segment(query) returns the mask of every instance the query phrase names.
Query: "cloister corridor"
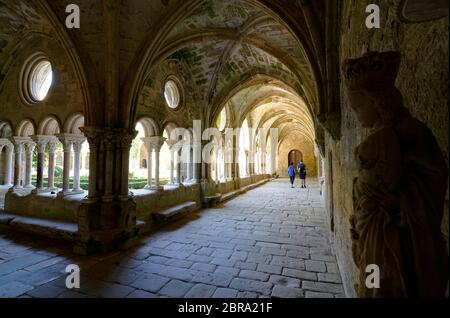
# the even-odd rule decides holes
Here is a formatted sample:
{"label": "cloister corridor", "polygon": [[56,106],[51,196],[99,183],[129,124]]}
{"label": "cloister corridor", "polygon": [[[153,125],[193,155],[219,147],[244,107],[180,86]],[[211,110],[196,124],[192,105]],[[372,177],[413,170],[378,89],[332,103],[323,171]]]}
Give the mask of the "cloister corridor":
{"label": "cloister corridor", "polygon": [[[327,303],[350,302],[358,298],[449,298],[449,242],[448,1],[438,0],[96,0],[0,0],[0,298],[110,298],[171,298],[158,304],[180,300],[185,304],[196,298],[237,299],[270,298],[256,302],[275,304],[291,297],[298,312],[298,298],[326,298]],[[66,283],[80,269],[80,288]]]}
{"label": "cloister corridor", "polygon": [[[324,202],[316,181],[308,181],[308,189],[291,188],[287,179],[282,178],[273,180],[238,197],[213,208],[198,211],[164,227],[142,239],[140,245],[130,250],[92,256],[81,256],[68,253],[72,249],[65,244],[12,232],[1,232],[0,237],[0,297],[68,297],[111,297],[154,298],[159,297],[210,298],[243,298],[272,297],[291,298],[344,297],[340,276],[334,255],[329,244],[329,232],[325,216]],[[81,270],[80,289],[68,290],[65,286],[66,274],[65,269],[68,264],[78,264]]]}

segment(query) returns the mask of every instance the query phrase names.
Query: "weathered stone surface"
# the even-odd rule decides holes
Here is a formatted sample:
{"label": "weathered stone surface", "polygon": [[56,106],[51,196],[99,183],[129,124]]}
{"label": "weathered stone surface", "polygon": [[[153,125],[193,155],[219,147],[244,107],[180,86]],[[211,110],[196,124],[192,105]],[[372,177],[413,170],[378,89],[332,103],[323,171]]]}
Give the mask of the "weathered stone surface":
{"label": "weathered stone surface", "polygon": [[212,296],[215,292],[217,288],[218,287],[208,285],[200,284],[196,284],[185,296],[185,298],[211,298]]}
{"label": "weathered stone surface", "polygon": [[[0,269],[9,262],[16,260],[14,268],[25,266],[25,270],[21,269],[0,276],[0,286],[16,281],[26,285],[36,285],[33,289],[22,294],[37,297],[119,297],[142,298],[167,297],[218,297],[223,298],[272,297],[302,297],[300,289],[305,289],[300,282],[319,280],[317,273],[306,271],[305,259],[296,256],[264,255],[258,253],[258,249],[269,248],[304,253],[311,251],[316,254],[331,255],[330,247],[305,247],[300,236],[295,238],[277,236],[275,232],[270,236],[258,236],[258,240],[251,240],[252,235],[243,230],[228,228],[222,229],[222,242],[218,242],[215,233],[208,229],[231,218],[235,224],[242,221],[247,222],[249,216],[261,213],[261,209],[250,209],[251,202],[257,201],[259,205],[271,205],[274,199],[265,193],[284,198],[278,205],[286,205],[294,211],[302,211],[303,207],[298,207],[293,203],[297,200],[295,193],[285,193],[284,181],[275,181],[226,203],[232,207],[226,209],[226,217],[216,209],[202,211],[202,217],[191,221],[187,227],[178,227],[151,237],[140,246],[128,251],[105,256],[76,258],[69,253],[70,249],[49,243],[42,244],[38,241],[32,252],[22,245],[0,238],[1,247],[10,252],[6,261],[0,264]],[[65,267],[70,261],[81,265],[82,273],[81,282],[83,289],[67,291],[65,285]],[[305,222],[300,214],[291,216],[278,214],[271,209],[263,213],[267,222],[289,220],[289,222]],[[226,247],[211,247],[207,254],[221,254],[221,258],[195,254],[195,252],[186,258],[172,257],[171,252],[200,251],[202,246],[207,249],[213,243],[226,244]],[[336,273],[326,272],[321,279],[335,280]],[[327,270],[338,271],[334,262],[327,262]],[[240,251],[240,244],[253,248],[248,251]],[[332,296],[343,295],[341,290],[335,293],[331,292]],[[306,290],[312,292],[320,287],[315,286]],[[234,265],[230,267],[229,261],[234,255],[237,257],[231,261]],[[273,289],[278,286],[294,289]],[[255,228],[268,226],[255,224]],[[203,240],[203,245],[198,245],[198,240]],[[15,240],[21,243],[22,236]],[[270,217],[274,212],[278,217]],[[312,192],[314,187],[305,191]],[[245,261],[237,259],[247,257]],[[244,212],[248,217],[241,217]],[[171,250],[164,249],[171,245]],[[319,234],[325,230],[318,229]],[[286,203],[292,201],[292,206]]]}
{"label": "weathered stone surface", "polygon": [[234,278],[230,285],[230,288],[232,288],[243,291],[247,291],[260,293],[264,295],[269,295],[273,286],[271,283],[255,281],[253,280],[238,278]]}
{"label": "weathered stone surface", "polygon": [[271,275],[269,281],[271,283],[272,283],[277,286],[292,287],[296,288],[300,288],[301,284],[301,282],[299,279],[288,277],[277,275]]}
{"label": "weathered stone surface", "polygon": [[238,291],[234,289],[224,288],[217,288],[217,289],[213,295],[212,298],[234,298],[237,296],[238,292]]}
{"label": "weathered stone surface", "polygon": [[302,284],[302,289],[306,290],[322,292],[331,293],[336,293],[334,294],[342,293],[343,290],[341,285],[339,284],[324,283],[320,282],[303,281]]}
{"label": "weathered stone surface", "polygon": [[326,272],[326,266],[324,262],[320,261],[318,261],[306,260],[305,262],[307,271],[316,272]]}
{"label": "weathered stone surface", "polygon": [[257,271],[246,270],[242,270],[239,272],[239,276],[244,278],[253,279],[251,280],[267,281],[269,277],[269,275],[268,274]]}
{"label": "weathered stone surface", "polygon": [[159,294],[175,298],[180,298],[184,296],[194,285],[189,283],[187,283],[177,280],[172,280],[159,291]]}
{"label": "weathered stone surface", "polygon": [[140,289],[151,292],[158,292],[164,285],[170,281],[170,279],[159,276],[158,276],[151,274],[145,274],[132,283],[131,286]]}
{"label": "weathered stone surface", "polygon": [[315,272],[311,272],[298,270],[286,268],[284,268],[282,273],[285,276],[295,277],[300,279],[302,280],[306,280],[317,281],[317,275]]}
{"label": "weathered stone surface", "polygon": [[304,293],[302,289],[298,288],[287,287],[281,286],[275,286],[273,289],[272,293],[272,297],[279,298],[300,298],[304,296]]}
{"label": "weathered stone surface", "polygon": [[27,285],[23,283],[15,281],[10,282],[4,285],[0,286],[0,298],[14,298],[26,293],[27,292],[33,289],[33,286]]}

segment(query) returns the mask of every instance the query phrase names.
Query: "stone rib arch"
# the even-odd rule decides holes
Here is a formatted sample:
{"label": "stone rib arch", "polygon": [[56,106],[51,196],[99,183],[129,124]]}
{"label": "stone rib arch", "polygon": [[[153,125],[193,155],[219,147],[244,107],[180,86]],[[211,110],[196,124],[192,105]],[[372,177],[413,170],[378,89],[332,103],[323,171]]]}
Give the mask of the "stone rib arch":
{"label": "stone rib arch", "polygon": [[64,127],[64,131],[65,133],[74,134],[83,134],[80,130],[81,127],[85,126],[85,118],[83,114],[81,113],[76,113],[72,115],[66,120]]}
{"label": "stone rib arch", "polygon": [[288,135],[291,134],[295,132],[297,132],[308,140],[313,144],[315,144],[314,140],[312,139],[310,135],[306,134],[303,130],[294,128],[291,129],[290,128],[288,133],[286,133],[286,132],[282,130],[283,131],[279,134],[278,147],[278,152],[280,147],[284,141],[286,139],[290,136]]}
{"label": "stone rib arch", "polygon": [[158,136],[160,131],[157,124],[154,120],[149,117],[145,116],[141,116],[137,121],[137,123],[140,123],[144,129],[145,135],[145,137],[149,137]]}
{"label": "stone rib arch", "polygon": [[15,136],[22,137],[28,137],[34,135],[35,135],[36,129],[36,125],[32,119],[23,119],[17,126],[15,132]]}
{"label": "stone rib arch", "polygon": [[[144,49],[139,52],[135,57],[127,75],[123,92],[126,101],[123,113],[124,122],[127,123],[127,127],[131,126],[136,113],[137,102],[140,88],[144,80],[144,76],[145,70],[155,63],[156,59],[163,44],[163,39],[169,35],[171,31],[177,23],[189,16],[202,2],[198,0],[184,2],[176,12],[172,12],[171,16],[161,26],[158,30],[150,34],[144,41],[142,45]],[[315,48],[322,49],[323,47],[319,45],[313,45],[310,39],[311,33],[308,29],[308,25],[304,23],[305,29],[291,27],[296,24],[285,9],[274,4],[263,1],[252,2],[248,1],[249,5],[258,6],[266,14],[271,16],[290,32],[299,47],[303,47],[305,53],[314,78],[320,85],[320,76],[322,75],[319,70],[319,66],[314,63],[319,53],[314,51]],[[321,99],[319,96],[317,106],[322,107]],[[317,24],[311,23],[309,27],[317,27]],[[320,52],[320,57],[324,58],[324,53]],[[320,96],[321,90],[319,86],[318,91]],[[299,10],[304,10],[302,5]],[[319,108],[318,113],[322,113]],[[319,30],[314,33],[320,33]]]}
{"label": "stone rib arch", "polygon": [[40,135],[55,135],[60,133],[61,131],[61,125],[59,120],[56,116],[52,115],[46,117],[40,122],[37,130],[37,134]]}
{"label": "stone rib arch", "polygon": [[[22,38],[11,51],[8,57],[2,65],[0,65],[0,74],[4,80],[8,75],[8,74],[14,63],[16,56],[20,55],[23,50],[35,39],[39,37],[44,37],[50,39],[52,38],[49,34],[35,31],[34,31],[27,34],[26,37]],[[0,83],[0,90],[3,87],[4,81],[2,80]]]}
{"label": "stone rib arch", "polygon": [[[65,26],[61,23],[54,10],[46,0],[35,0],[36,5],[45,16],[52,27],[57,38],[63,47],[70,60],[80,86],[83,98],[84,114],[86,114],[86,125],[90,125],[101,122],[101,118],[98,118],[99,114],[92,105],[99,104],[99,98],[97,90],[89,88],[92,86],[96,86],[99,82],[93,64],[87,54],[84,54],[78,50],[73,39],[69,35]],[[86,70],[88,69],[93,71],[88,72]]]}
{"label": "stone rib arch", "polygon": [[[219,29],[207,29],[203,30],[196,30],[187,34],[183,34],[178,38],[167,41],[168,45],[157,58],[156,61],[162,61],[172,54],[188,45],[196,44],[215,41],[224,41],[229,42],[222,56],[213,74],[213,78],[208,93],[208,97],[212,93],[211,89],[215,89],[217,82],[217,76],[220,75],[223,67],[223,59],[231,57],[233,50],[235,50],[238,44],[246,44],[259,49],[278,60],[289,68],[295,74],[298,79],[308,78],[307,74],[298,66],[296,64],[293,59],[286,54],[280,53],[278,49],[273,46],[264,39],[253,39],[245,35],[246,32],[241,30]],[[301,83],[308,87],[308,95],[313,98],[313,88],[306,81]]]}
{"label": "stone rib arch", "polygon": [[[280,98],[280,96],[276,94],[268,93],[267,95],[257,99],[257,100],[247,104],[245,107],[243,112],[241,118],[245,118],[250,113],[256,109],[262,106],[273,103],[270,99],[275,98]],[[296,103],[290,102],[279,102],[278,105],[283,106],[288,106],[288,108],[291,108],[293,112],[300,112],[300,113],[305,116],[303,117],[309,119],[309,123],[313,124],[312,118],[308,111],[307,115],[305,113],[300,105]]]}
{"label": "stone rib arch", "polygon": [[124,112],[122,113],[123,121],[125,124],[125,128],[133,127],[134,119],[136,115],[140,89],[143,85],[148,69],[155,65],[154,60],[157,53],[164,39],[175,25],[185,17],[189,15],[203,0],[192,0],[190,1],[186,1],[180,6],[176,12],[172,12],[166,16],[159,28],[153,28],[154,31],[149,33],[148,37],[143,42],[141,46],[143,49],[139,51],[133,59],[133,61],[126,76],[125,84],[123,88],[123,94],[125,103]]}
{"label": "stone rib arch", "polygon": [[0,138],[8,138],[13,136],[13,128],[10,122],[8,121],[6,121],[0,120]]}
{"label": "stone rib arch", "polygon": [[167,132],[168,140],[172,140],[170,138],[173,131],[174,131],[181,126],[173,122],[168,122],[163,125],[164,129],[163,128],[162,134],[164,134],[164,132]]}
{"label": "stone rib arch", "polygon": [[[218,97],[217,101],[213,104],[211,112],[213,118],[217,115],[219,110],[235,96],[242,91],[249,88],[263,84],[271,84],[273,81],[273,86],[284,90],[288,92],[294,96],[296,96],[295,90],[288,84],[283,81],[283,79],[279,79],[274,73],[273,75],[261,73],[255,74],[248,74],[244,76],[241,80],[235,83],[224,91],[228,92],[222,96]],[[240,116],[241,121],[246,116]],[[240,126],[240,122],[236,122],[237,125]],[[309,113],[311,111],[308,107]]]}

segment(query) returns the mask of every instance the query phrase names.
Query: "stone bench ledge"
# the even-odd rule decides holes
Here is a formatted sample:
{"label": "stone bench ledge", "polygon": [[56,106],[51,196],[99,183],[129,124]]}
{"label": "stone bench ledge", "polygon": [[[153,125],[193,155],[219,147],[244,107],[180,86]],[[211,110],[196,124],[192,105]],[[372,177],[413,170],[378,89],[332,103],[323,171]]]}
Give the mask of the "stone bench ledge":
{"label": "stone bench ledge", "polygon": [[0,224],[12,229],[19,230],[52,238],[74,241],[76,235],[78,232],[78,224],[61,221],[42,219],[5,213],[0,213]]}

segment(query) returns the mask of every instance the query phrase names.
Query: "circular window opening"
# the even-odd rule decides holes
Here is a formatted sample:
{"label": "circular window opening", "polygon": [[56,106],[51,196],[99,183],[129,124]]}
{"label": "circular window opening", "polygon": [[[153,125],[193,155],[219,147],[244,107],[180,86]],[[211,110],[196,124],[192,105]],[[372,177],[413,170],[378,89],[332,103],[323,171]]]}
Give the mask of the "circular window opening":
{"label": "circular window opening", "polygon": [[177,83],[173,80],[168,80],[165,85],[164,95],[167,104],[170,108],[174,109],[178,107],[180,103],[180,92]]}
{"label": "circular window opening", "polygon": [[27,60],[22,71],[20,80],[21,82],[21,95],[25,102],[29,104],[35,104],[44,100],[46,97],[52,84],[53,78],[53,72],[51,63],[45,55],[41,53],[37,53]]}

